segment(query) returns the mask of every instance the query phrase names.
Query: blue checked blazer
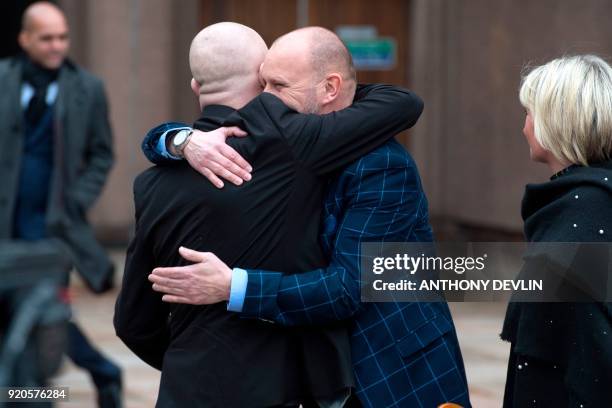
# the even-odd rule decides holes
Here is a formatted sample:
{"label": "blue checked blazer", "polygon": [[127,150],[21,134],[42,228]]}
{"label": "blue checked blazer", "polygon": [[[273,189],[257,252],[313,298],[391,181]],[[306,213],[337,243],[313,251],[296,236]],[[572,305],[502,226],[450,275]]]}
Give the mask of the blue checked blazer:
{"label": "blue checked blazer", "polygon": [[392,140],[346,168],[330,186],[325,206],[321,241],[330,256],[329,267],[304,273],[286,274],[260,270],[248,270],[248,281],[242,316],[270,321],[283,325],[316,325],[344,319],[351,319],[351,351],[356,382],[356,395],[365,407],[410,407],[433,408],[444,402],[453,402],[470,407],[465,371],[451,315],[446,303],[360,303],[359,261],[362,242],[432,241],[432,232],[428,219],[428,207],[416,166],[412,158],[400,144]]}

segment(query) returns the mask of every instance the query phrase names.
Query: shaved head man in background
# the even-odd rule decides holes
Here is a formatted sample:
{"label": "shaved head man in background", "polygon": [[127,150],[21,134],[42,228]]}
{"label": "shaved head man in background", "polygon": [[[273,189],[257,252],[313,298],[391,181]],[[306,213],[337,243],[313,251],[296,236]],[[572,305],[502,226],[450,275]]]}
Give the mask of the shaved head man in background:
{"label": "shaved head man in background", "polygon": [[[96,240],[86,218],[86,213],[99,196],[113,162],[112,139],[105,93],[102,81],[67,59],[69,47],[69,28],[63,12],[51,2],[36,2],[29,6],[23,14],[21,31],[18,40],[24,54],[0,61],[0,87],[4,101],[0,105],[0,140],[3,147],[0,153],[0,160],[3,164],[3,187],[0,193],[0,239],[19,242],[59,239],[69,251],[75,267],[89,287],[98,294],[111,289],[113,282],[113,266],[103,249]],[[98,391],[98,404],[103,407],[121,407],[121,370],[92,346],[75,323],[71,322],[68,327],[68,354],[75,363],[89,372]]]}
{"label": "shaved head man in background", "polygon": [[22,49],[29,55],[31,59],[47,69],[58,69],[63,63],[67,55],[69,47],[69,42],[68,27],[66,19],[62,11],[54,4],[47,2],[37,2],[28,7],[25,11],[22,18],[22,29],[19,35],[18,41]]}
{"label": "shaved head man in background", "polygon": [[[228,309],[242,317],[260,321],[271,321],[287,327],[320,326],[350,320],[351,354],[356,383],[353,393],[344,406],[391,407],[434,407],[449,401],[470,407],[465,371],[450,311],[445,303],[360,303],[359,271],[361,242],[433,241],[428,218],[427,202],[414,160],[394,139],[347,165],[327,188],[322,216],[310,217],[308,228],[316,228],[320,233],[320,242],[329,260],[321,267],[306,272],[297,268],[271,269],[249,267],[226,259],[208,248],[204,253],[181,247],[181,256],[194,264],[187,266],[156,268],[150,277],[154,290],[164,293],[164,301],[199,305],[228,301]],[[320,27],[308,27],[293,31],[277,39],[268,52],[260,69],[260,78],[265,93],[273,94],[294,111],[314,114],[340,113],[353,102],[356,87],[355,72],[347,49],[333,32]],[[143,144],[145,153],[152,161],[170,163],[179,156],[184,156],[190,164],[218,187],[225,186],[220,178],[245,187],[257,179],[256,171],[250,179],[248,164],[233,151],[225,150],[224,140],[195,132],[178,153],[174,148],[176,125],[169,124],[151,131]],[[376,109],[383,101],[373,101],[366,111]],[[324,167],[339,163],[323,161],[318,164]],[[314,133],[303,137],[318,138]]]}
{"label": "shaved head man in background", "polygon": [[[223,138],[237,129],[211,131],[221,126],[240,126],[249,136],[229,139],[226,154],[236,153],[251,163],[253,179],[241,186],[229,185],[220,190],[206,181],[184,161],[172,161],[173,166],[156,166],[139,175],[134,184],[136,232],[128,250],[123,285],[117,301],[114,322],[118,336],[141,358],[162,372],[157,406],[191,406],[255,407],[313,405],[328,407],[342,406],[355,388],[351,365],[348,329],[343,322],[330,322],[324,326],[286,328],[258,320],[244,319],[229,310],[226,301],[204,306],[164,302],[147,279],[154,266],[185,265],[181,256],[190,256],[180,246],[216,253],[227,264],[274,270],[305,271],[326,265],[326,257],[318,241],[318,221],[321,217],[325,185],[335,172],[388,140],[396,133],[413,125],[421,114],[422,102],[408,91],[388,86],[368,86],[360,88],[358,101],[349,108],[326,115],[299,114],[270,93],[263,93],[257,73],[265,56],[265,44],[250,28],[234,23],[220,23],[206,28],[195,37],[191,46],[192,89],[198,98],[202,112],[194,127],[208,132],[202,138]],[[320,80],[316,92],[331,108],[341,98],[343,83],[355,82],[354,76],[335,73]],[[172,137],[172,149],[180,155],[191,138],[190,131],[180,131]],[[155,134],[163,133],[164,125]]]}

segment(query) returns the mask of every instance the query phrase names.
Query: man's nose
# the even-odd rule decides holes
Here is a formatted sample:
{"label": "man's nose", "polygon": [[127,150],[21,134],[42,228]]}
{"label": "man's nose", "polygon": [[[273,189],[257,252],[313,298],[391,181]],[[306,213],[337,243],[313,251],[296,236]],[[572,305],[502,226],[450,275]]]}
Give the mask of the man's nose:
{"label": "man's nose", "polygon": [[52,48],[54,51],[58,51],[62,49],[64,47],[65,41],[66,40],[59,38],[57,38],[53,40],[51,44]]}

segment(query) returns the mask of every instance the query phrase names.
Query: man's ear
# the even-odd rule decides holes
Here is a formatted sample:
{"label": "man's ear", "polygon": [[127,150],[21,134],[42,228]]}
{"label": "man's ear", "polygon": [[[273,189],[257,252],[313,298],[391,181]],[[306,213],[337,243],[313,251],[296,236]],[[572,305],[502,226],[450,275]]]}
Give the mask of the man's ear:
{"label": "man's ear", "polygon": [[266,85],[262,75],[262,72],[264,65],[263,61],[260,65],[258,72],[258,80],[262,90],[265,89]]}
{"label": "man's ear", "polygon": [[198,96],[199,98],[201,85],[194,79],[196,78],[192,78],[190,84],[190,86],[197,98]]}
{"label": "man's ear", "polygon": [[340,95],[340,91],[342,86],[343,80],[341,75],[337,73],[329,74],[325,80],[324,89],[324,93],[323,104],[327,104],[332,102]]}
{"label": "man's ear", "polygon": [[18,36],[18,42],[20,46],[23,50],[27,50],[29,43],[29,33],[28,33],[24,30],[20,31],[20,32]]}

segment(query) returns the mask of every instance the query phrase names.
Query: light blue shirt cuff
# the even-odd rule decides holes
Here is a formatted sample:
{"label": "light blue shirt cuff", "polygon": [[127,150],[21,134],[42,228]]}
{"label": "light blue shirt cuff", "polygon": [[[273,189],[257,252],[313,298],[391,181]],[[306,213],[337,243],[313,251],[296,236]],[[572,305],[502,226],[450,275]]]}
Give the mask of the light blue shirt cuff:
{"label": "light blue shirt cuff", "polygon": [[242,312],[243,307],[246,295],[247,286],[248,280],[248,274],[246,270],[238,268],[234,268],[232,272],[232,277],[230,291],[230,296],[227,308],[228,311],[237,312]]}
{"label": "light blue shirt cuff", "polygon": [[167,150],[166,145],[166,137],[169,132],[176,132],[182,130],[193,130],[188,127],[182,127],[180,128],[173,128],[166,131],[161,135],[158,141],[156,148],[157,152],[163,156],[163,157],[175,160],[181,160],[181,158],[173,155]]}

